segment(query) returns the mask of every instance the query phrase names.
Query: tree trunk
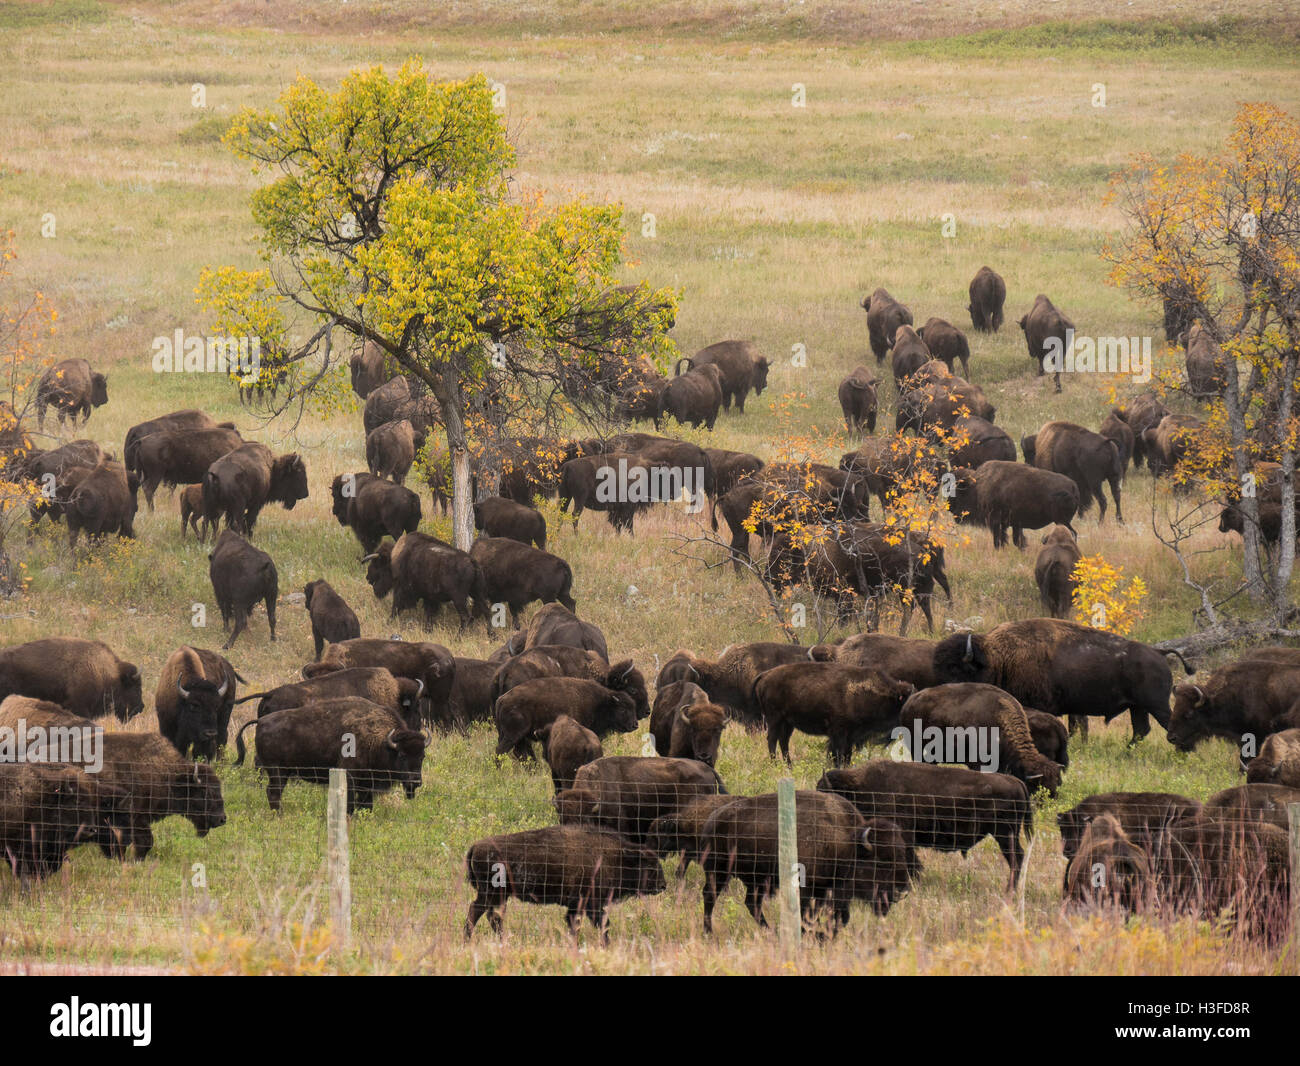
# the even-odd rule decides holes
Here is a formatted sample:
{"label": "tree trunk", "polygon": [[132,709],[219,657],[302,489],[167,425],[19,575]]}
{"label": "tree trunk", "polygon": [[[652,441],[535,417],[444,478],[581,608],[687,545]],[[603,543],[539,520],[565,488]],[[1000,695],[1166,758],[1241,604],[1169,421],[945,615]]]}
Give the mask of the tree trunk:
{"label": "tree trunk", "polygon": [[441,406],[451,462],[453,545],[463,551],[469,551],[475,538],[473,487],[469,451],[463,416],[463,398],[458,378],[452,366],[448,365],[442,375],[437,397]]}
{"label": "tree trunk", "polygon": [[1279,554],[1274,591],[1274,616],[1278,624],[1282,624],[1290,611],[1289,584],[1294,564],[1296,539],[1294,477],[1295,467],[1295,453],[1291,443],[1291,425],[1293,402],[1293,391],[1297,369],[1298,354],[1293,349],[1284,359],[1279,410],[1279,430],[1283,445],[1280,457],[1282,482],[1281,487],[1281,521]]}
{"label": "tree trunk", "polygon": [[1264,584],[1260,561],[1260,535],[1258,497],[1254,494],[1247,496],[1244,491],[1246,476],[1253,473],[1244,411],[1240,392],[1239,373],[1235,360],[1228,360],[1228,370],[1225,374],[1224,402],[1228,420],[1232,454],[1241,496],[1238,504],[1243,516],[1243,579],[1252,598],[1259,599],[1263,594]]}

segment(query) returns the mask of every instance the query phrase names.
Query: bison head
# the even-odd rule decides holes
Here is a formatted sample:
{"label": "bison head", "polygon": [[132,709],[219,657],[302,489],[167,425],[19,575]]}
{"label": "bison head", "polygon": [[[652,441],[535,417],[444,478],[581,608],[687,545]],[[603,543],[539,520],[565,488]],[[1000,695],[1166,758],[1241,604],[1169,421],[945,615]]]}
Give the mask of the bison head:
{"label": "bison head", "polygon": [[598,728],[595,732],[619,732],[623,733],[634,732],[638,727],[637,707],[633,697],[626,692],[612,691],[604,704],[603,729]]}
{"label": "bison head", "polygon": [[1218,528],[1221,533],[1233,532],[1244,533],[1244,518],[1240,509],[1234,504],[1230,504],[1222,508]]}
{"label": "bison head", "polygon": [[645,681],[642,672],[634,667],[631,659],[614,664],[610,667],[604,684],[612,690],[627,693],[634,701],[638,721],[650,716],[650,708]]}
{"label": "bison head", "polygon": [[175,812],[183,815],[191,821],[200,837],[204,836],[213,829],[225,824],[226,818],[220,781],[210,765],[195,762],[175,784],[181,801],[181,809]]}
{"label": "bison head", "polygon": [[770,364],[766,357],[761,356],[753,361],[753,373],[752,380],[756,395],[760,395],[767,386]]}
{"label": "bison head", "polygon": [[1036,453],[1036,434],[1030,434],[1021,437],[1021,447],[1026,464],[1034,465]]}
{"label": "bison head", "polygon": [[396,783],[401,784],[408,800],[413,799],[416,792],[422,784],[422,763],[426,747],[431,741],[431,736],[418,731],[403,728],[391,730],[385,738],[385,750],[388,756],[388,769],[392,772]]}
{"label": "bison head", "polygon": [[374,553],[364,557],[361,561],[368,564],[366,578],[373,590],[377,599],[382,599],[392,591],[394,582],[391,560],[393,546],[392,542],[385,540]]}
{"label": "bison head", "polygon": [[341,474],[334,478],[331,487],[331,492],[333,501],[332,512],[338,523],[344,526],[348,525],[348,512],[351,501],[356,495],[358,477],[354,474]]}
{"label": "bison head", "polygon": [[895,901],[908,891],[912,882],[919,874],[921,867],[915,851],[897,824],[887,819],[874,818],[867,821],[859,836],[853,895],[868,901],[876,915],[885,916]]}
{"label": "bison head", "polygon": [[226,704],[225,698],[229,687],[229,680],[223,676],[219,684],[205,678],[182,678],[177,679],[178,694],[176,746],[182,755],[188,755],[192,749],[194,758],[212,761],[216,758],[222,714]]}
{"label": "bison head", "polygon": [[939,642],[935,647],[933,655],[934,670],[941,683],[977,682],[989,683],[988,676],[992,667],[986,651],[983,637],[972,633],[953,635]]}
{"label": "bison head", "polygon": [[118,664],[118,683],[112,695],[112,710],[119,720],[124,722],[143,712],[142,677],[140,670],[134,663],[122,662]]}
{"label": "bison head", "polygon": [[552,801],[558,815],[560,825],[574,825],[597,824],[600,806],[597,794],[587,789],[573,788],[557,792]]}
{"label": "bison head", "polygon": [[1179,683],[1173,690],[1174,702],[1166,738],[1178,751],[1191,752],[1200,741],[1209,738],[1214,733],[1209,717],[1211,702],[1199,685],[1188,683]]}
{"label": "bison head", "polygon": [[278,457],[274,460],[271,475],[271,484],[268,498],[280,501],[287,510],[293,509],[298,500],[308,498],[307,472],[302,458],[296,453]]}
{"label": "bison head", "polygon": [[98,407],[105,405],[108,401],[106,381],[106,375],[97,372],[92,374],[91,381],[91,406]]}
{"label": "bison head", "polygon": [[721,707],[711,703],[695,703],[681,707],[678,711],[678,720],[687,731],[693,758],[710,767],[715,766],[721,738],[726,722],[725,713]]}

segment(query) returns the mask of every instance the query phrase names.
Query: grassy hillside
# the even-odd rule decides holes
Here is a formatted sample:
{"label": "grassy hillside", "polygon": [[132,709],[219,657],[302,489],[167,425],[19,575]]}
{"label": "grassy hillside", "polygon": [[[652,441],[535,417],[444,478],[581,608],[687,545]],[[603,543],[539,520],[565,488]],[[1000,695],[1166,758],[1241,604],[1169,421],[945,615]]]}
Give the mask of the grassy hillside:
{"label": "grassy hillside", "polygon": [[[1081,4],[1044,29],[1025,6],[882,4],[833,33],[831,6],[718,4],[578,5],[270,5],[226,5],[216,24],[196,5],[0,4],[0,224],[18,232],[17,291],[43,290],[61,311],[58,356],[84,356],[109,372],[110,405],[96,412],[85,433],[117,451],[128,426],[189,405],[235,420],[247,436],[307,457],[312,497],[292,512],[265,511],[256,540],[278,563],[283,602],[279,642],[269,643],[261,613],[229,656],[256,689],[291,679],[312,654],[306,611],[286,598],[314,577],[327,577],[358,611],[366,635],[420,635],[416,615],[391,622],[364,582],[356,541],[329,516],[328,483],[337,472],[365,469],[360,412],[265,425],[217,378],[152,373],[154,336],[208,330],[192,292],[202,266],[252,261],[254,231],[246,205],[254,180],[217,143],[224,122],[244,105],[266,106],[300,71],[329,87],[351,68],[419,55],[437,77],[483,72],[506,85],[506,116],[520,153],[519,185],[622,202],[628,223],[629,280],[644,277],[683,291],[675,338],[684,353],[724,337],[751,337],[775,362],[770,391],[709,433],[672,428],[682,438],[767,454],[788,425],[772,403],[788,396],[803,423],[835,431],[838,380],[869,355],[861,296],[883,284],[923,321],[936,314],[966,329],[966,282],[986,262],[1008,279],[1008,327],[992,338],[971,333],[972,371],[1014,439],[1057,417],[1096,427],[1108,407],[1111,379],[1067,380],[1063,396],[1033,375],[1015,319],[1044,291],[1088,334],[1160,336],[1158,312],[1106,286],[1098,249],[1120,220],[1102,204],[1108,174],[1132,154],[1213,151],[1242,99],[1300,106],[1293,27],[1251,1],[1198,10],[1193,26],[1178,3],[1155,5],[1151,23],[1111,22],[1127,5]],[[556,909],[512,905],[503,945],[481,932],[470,949],[460,948],[464,850],[477,837],[552,821],[545,768],[494,767],[490,729],[436,741],[414,803],[391,796],[352,822],[356,950],[331,948],[323,925],[324,791],[294,784],[281,817],[270,815],[255,772],[221,767],[230,822],[202,841],[178,818],[162,824],[153,856],[125,870],[81,848],[62,873],[24,896],[12,878],[0,878],[0,960],[229,968],[593,972],[767,972],[783,968],[773,937],[755,930],[735,886],[720,910],[716,943],[700,938],[699,872],[658,898],[617,906],[608,950],[587,932],[574,947]],[[964,860],[927,853],[924,880],[884,921],[860,912],[834,947],[808,949],[799,969],[984,972],[1271,970],[1278,962],[1191,925],[1119,931],[1058,913],[1061,861],[1054,814],[1099,789],[1158,788],[1201,796],[1237,782],[1234,752],[1224,741],[1178,756],[1159,732],[1131,751],[1123,719],[1076,750],[1061,796],[1042,805],[1023,896],[1004,893],[1005,867],[990,841]],[[3,644],[59,633],[102,638],[144,669],[149,696],[164,658],[181,642],[220,647],[204,548],[181,538],[175,500],[160,494],[157,513],[139,515],[136,540],[69,557],[62,528],[16,544],[32,578],[27,596],[0,605]],[[665,507],[620,539],[594,514],[568,529],[550,505],[551,548],[573,564],[579,611],[603,627],[614,655],[633,655],[648,674],[679,646],[708,656],[737,641],[779,638],[754,585],[672,554],[669,535],[695,531],[697,520]],[[1188,631],[1195,602],[1150,527],[1169,500],[1144,471],[1125,483],[1125,525],[1082,518],[1081,546],[1143,577],[1152,588],[1137,638],[1154,641]],[[994,553],[984,532],[947,553],[955,603],[938,605],[936,623],[982,627],[1039,613],[1031,550]],[[733,793],[770,790],[781,773],[760,737],[728,730],[719,769]],[[1240,571],[1236,538],[1203,531],[1198,566],[1229,589]],[[503,634],[457,631],[449,613],[430,636],[464,655],[485,655]],[[798,786],[811,788],[825,767],[824,743],[798,734],[794,742]],[[209,628],[191,627],[191,604],[208,604]],[[610,754],[638,754],[638,737],[608,743]],[[790,106],[794,84],[806,87],[807,107]],[[55,215],[56,236],[40,237],[43,215]],[[641,237],[644,214],[655,215],[656,237]],[[1106,108],[1091,106],[1097,82],[1106,85]],[[205,86],[206,108],[192,106],[193,85]],[[208,889],[191,887],[200,862]],[[130,728],[154,728],[152,711]]]}

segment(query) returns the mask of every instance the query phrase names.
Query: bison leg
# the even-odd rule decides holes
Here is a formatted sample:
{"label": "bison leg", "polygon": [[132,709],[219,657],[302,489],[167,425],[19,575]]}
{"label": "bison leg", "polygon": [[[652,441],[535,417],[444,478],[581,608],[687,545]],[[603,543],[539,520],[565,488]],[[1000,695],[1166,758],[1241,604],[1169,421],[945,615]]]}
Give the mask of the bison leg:
{"label": "bison leg", "polygon": [[488,914],[490,922],[495,930],[499,932],[500,926],[500,918],[496,914],[495,909],[486,901],[481,890],[476,898],[470,903],[465,924],[464,936],[467,941],[471,938],[478,921],[484,914]]}
{"label": "bison leg", "polygon": [[1024,535],[1022,527],[1014,526],[1012,527],[1013,541],[1016,546],[1023,551],[1027,548],[1027,540]]}
{"label": "bison leg", "polygon": [[1008,892],[1014,891],[1017,885],[1022,866],[1022,854],[1020,842],[1020,827],[1018,822],[1003,827],[999,830],[998,845],[1009,868]]}
{"label": "bison leg", "polygon": [[268,594],[265,599],[265,605],[269,623],[270,635],[270,639],[273,643],[277,639],[275,634],[276,626],[276,597],[272,594]]}
{"label": "bison leg", "polygon": [[234,615],[234,628],[225,645],[223,645],[223,650],[228,650],[233,644],[238,637],[247,627],[248,616],[246,607],[241,604],[235,606]]}
{"label": "bison leg", "polygon": [[[1116,521],[1122,524],[1123,520],[1121,506],[1121,487],[1122,476],[1118,476],[1108,479],[1111,491],[1111,494],[1115,504],[1116,516]],[[1098,495],[1101,499],[1101,493],[1099,489]]]}
{"label": "bison leg", "polygon": [[1129,746],[1134,745],[1147,736],[1150,731],[1149,714],[1145,711],[1132,706],[1129,711],[1132,729],[1132,735],[1129,742]]}
{"label": "bison leg", "polygon": [[271,810],[277,814],[282,810],[282,795],[286,782],[285,775],[272,769],[267,769],[268,781],[266,791],[268,803]]}
{"label": "bison leg", "polygon": [[755,883],[746,885],[746,906],[760,927],[767,928],[768,924],[763,914],[763,907],[767,894],[767,884],[760,885]]}
{"label": "bison leg", "polygon": [[1069,731],[1071,735],[1077,734],[1085,741],[1088,736],[1088,720],[1086,716],[1080,715],[1069,715]]}

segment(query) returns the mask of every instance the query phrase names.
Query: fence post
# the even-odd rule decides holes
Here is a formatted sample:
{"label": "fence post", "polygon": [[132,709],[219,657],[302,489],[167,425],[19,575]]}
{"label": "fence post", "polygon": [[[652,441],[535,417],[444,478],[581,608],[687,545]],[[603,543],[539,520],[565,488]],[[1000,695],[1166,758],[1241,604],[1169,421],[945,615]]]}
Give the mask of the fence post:
{"label": "fence post", "polygon": [[339,768],[331,768],[329,778],[327,817],[327,867],[329,884],[331,922],[345,949],[351,945],[351,900],[347,808],[347,771]]}
{"label": "fence post", "polygon": [[783,950],[788,956],[797,952],[801,935],[801,917],[799,899],[797,828],[794,781],[791,777],[778,780],[778,849],[780,904],[780,937]]}
{"label": "fence post", "polygon": [[1293,965],[1300,974],[1300,802],[1287,804],[1289,831],[1291,924],[1290,937],[1292,948]]}

